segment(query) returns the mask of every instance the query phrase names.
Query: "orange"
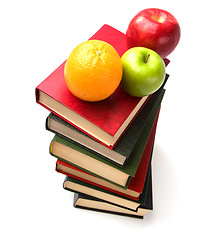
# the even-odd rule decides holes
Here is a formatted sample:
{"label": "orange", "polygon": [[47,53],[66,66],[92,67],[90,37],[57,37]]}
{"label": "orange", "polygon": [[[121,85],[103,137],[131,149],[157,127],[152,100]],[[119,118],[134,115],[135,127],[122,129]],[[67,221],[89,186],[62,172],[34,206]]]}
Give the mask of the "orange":
{"label": "orange", "polygon": [[103,41],[97,40],[89,40],[82,43],[75,47],[69,56],[66,62],[64,70],[64,75],[67,86],[73,95],[83,100],[92,102],[97,101],[103,100],[109,97],[116,90],[120,83],[122,76],[122,66],[121,59],[114,47],[107,43]]}

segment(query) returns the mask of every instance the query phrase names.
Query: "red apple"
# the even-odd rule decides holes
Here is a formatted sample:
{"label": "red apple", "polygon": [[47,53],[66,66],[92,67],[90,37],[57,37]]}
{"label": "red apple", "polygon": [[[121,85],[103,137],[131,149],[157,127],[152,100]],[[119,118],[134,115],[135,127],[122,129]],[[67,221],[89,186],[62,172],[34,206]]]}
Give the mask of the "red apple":
{"label": "red apple", "polygon": [[150,8],[141,11],[136,15],[134,17],[131,21],[129,25],[126,33],[128,45],[129,48],[141,46],[141,47],[145,47],[151,49],[155,51],[163,58],[167,57],[175,48],[180,40],[180,36],[181,32],[179,24],[175,17],[167,11],[155,8]]}

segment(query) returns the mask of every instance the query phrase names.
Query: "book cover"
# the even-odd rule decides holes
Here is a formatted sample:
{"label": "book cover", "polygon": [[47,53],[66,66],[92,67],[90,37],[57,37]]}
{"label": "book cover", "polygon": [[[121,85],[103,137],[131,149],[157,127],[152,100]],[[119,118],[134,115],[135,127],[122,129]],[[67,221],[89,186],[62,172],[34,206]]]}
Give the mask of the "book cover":
{"label": "book cover", "polygon": [[158,97],[153,109],[149,116],[141,135],[132,152],[124,168],[118,166],[111,163],[97,155],[85,149],[74,143],[67,140],[56,135],[55,136],[50,145],[50,153],[54,156],[87,172],[119,185],[123,187],[128,187],[130,177],[134,177],[138,167],[140,160],[145,148],[148,139],[156,118],[160,107],[161,102],[163,98],[165,91],[166,90],[162,89],[157,92]]}
{"label": "book cover", "polygon": [[[125,166],[124,165],[132,152],[134,147],[140,136],[150,113],[155,103],[157,97],[154,93],[149,100],[138,114],[122,136],[113,149],[110,149],[98,142],[94,140],[87,135],[82,132],[81,131],[57,116],[51,113],[46,120],[46,129],[66,138],[71,141],[73,141],[78,144],[87,149],[94,152],[95,154],[99,154],[100,156],[121,166]],[[169,76],[167,73],[164,84],[161,88],[163,88]]]}
{"label": "book cover", "polygon": [[[41,83],[36,88],[36,101],[59,117],[68,122],[98,141],[112,148],[130,123],[136,114],[149,97],[147,96],[141,98],[137,97],[133,97],[127,94],[119,87],[117,89],[110,97],[103,101],[95,102],[94,103],[83,101],[75,97],[67,88],[64,78],[64,67],[66,60],[60,66]],[[104,40],[113,46],[121,56],[127,49],[125,34],[108,25],[103,25],[90,39]]]}
{"label": "book cover", "polygon": [[156,119],[144,151],[142,156],[137,170],[135,175],[136,176],[131,178],[129,185],[127,189],[124,189],[120,187],[110,183],[109,182],[97,177],[82,170],[64,162],[58,159],[56,163],[56,171],[58,172],[66,175],[97,186],[103,188],[107,190],[121,195],[132,199],[137,200],[142,192],[143,190],[144,185],[146,177],[148,166],[151,161],[154,140],[156,129],[157,123],[157,119]]}
{"label": "book cover", "polygon": [[74,207],[89,210],[96,211],[113,214],[130,217],[141,218],[142,220],[144,216],[149,210],[153,210],[153,204],[152,183],[152,177],[150,174],[150,180],[147,192],[146,202],[143,206],[139,206],[136,212],[119,206],[114,205],[108,202],[105,202],[97,198],[88,195],[75,193],[74,196],[74,201],[73,203]]}

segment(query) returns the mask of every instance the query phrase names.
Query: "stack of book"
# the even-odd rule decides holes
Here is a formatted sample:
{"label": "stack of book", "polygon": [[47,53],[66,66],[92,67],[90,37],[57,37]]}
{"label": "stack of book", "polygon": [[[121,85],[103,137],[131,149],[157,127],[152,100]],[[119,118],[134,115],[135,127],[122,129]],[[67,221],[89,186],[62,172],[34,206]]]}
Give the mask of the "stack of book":
{"label": "stack of book", "polygon": [[[66,175],[63,185],[64,189],[70,191],[74,192],[74,206],[81,208],[134,217],[143,218],[146,212],[153,209],[152,178],[151,165],[151,161],[155,136],[161,103],[165,92],[164,86],[169,76],[167,73],[163,86],[152,95],[140,98],[131,96],[127,94],[119,88],[106,100],[98,102],[86,102],[79,99],[71,94],[66,85],[64,78],[64,69],[65,61],[58,68],[41,83],[36,87],[36,102],[49,110],[50,112],[46,120],[46,129],[54,134],[49,150],[51,155],[56,158],[56,172]],[[120,56],[128,49],[127,47],[125,35],[119,31],[108,25],[103,25],[90,39],[102,40],[109,43],[116,49]]]}

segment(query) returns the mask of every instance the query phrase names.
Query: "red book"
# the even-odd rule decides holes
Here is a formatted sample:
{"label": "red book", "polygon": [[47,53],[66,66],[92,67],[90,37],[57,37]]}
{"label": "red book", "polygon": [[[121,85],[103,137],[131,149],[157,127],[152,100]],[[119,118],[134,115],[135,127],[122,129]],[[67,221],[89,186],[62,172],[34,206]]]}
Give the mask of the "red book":
{"label": "red book", "polygon": [[[67,88],[64,77],[64,67],[66,60],[60,66],[41,83],[36,87],[36,101],[43,106],[67,122],[73,125],[91,137],[112,149],[120,137],[138,112],[142,107],[148,98],[149,97],[138,98],[140,97],[133,97],[125,93],[120,87],[107,99],[99,102],[85,102],[75,97]],[[124,34],[108,25],[103,25],[103,27],[93,35],[90,39],[102,40],[111,44],[116,49],[120,56],[127,50],[126,38]]]}
{"label": "red book", "polygon": [[159,113],[158,114],[152,129],[148,140],[143,154],[140,161],[138,168],[134,177],[132,177],[129,185],[127,189],[124,189],[101,179],[73,166],[62,161],[58,159],[56,163],[56,171],[58,172],[77,179],[110,191],[129,198],[136,200],[138,199],[143,190],[144,185],[148,168],[149,165],[151,161],[151,158],[153,147],[155,135]]}

